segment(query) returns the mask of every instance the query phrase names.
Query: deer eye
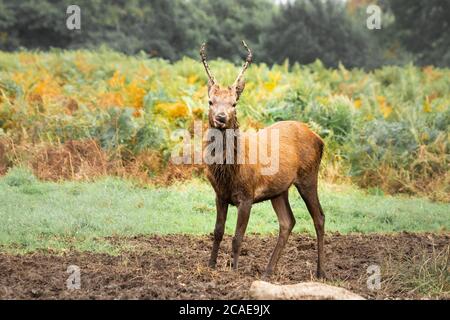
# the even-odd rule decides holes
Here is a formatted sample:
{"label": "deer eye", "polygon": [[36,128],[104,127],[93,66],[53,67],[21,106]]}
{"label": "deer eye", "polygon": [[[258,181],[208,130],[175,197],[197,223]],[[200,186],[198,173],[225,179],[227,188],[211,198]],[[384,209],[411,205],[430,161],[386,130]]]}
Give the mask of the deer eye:
{"label": "deer eye", "polygon": [[233,103],[232,106],[234,109],[236,107],[237,103]]}
{"label": "deer eye", "polygon": [[210,99],[209,101],[209,106],[212,106],[213,104],[213,103]]}

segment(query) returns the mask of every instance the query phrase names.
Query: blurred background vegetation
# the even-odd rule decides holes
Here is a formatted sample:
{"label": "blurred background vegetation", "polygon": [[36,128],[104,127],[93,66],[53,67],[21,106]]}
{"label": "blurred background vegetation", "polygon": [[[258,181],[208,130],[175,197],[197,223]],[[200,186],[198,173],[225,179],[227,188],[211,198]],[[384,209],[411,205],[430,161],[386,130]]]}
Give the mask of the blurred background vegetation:
{"label": "blurred background vegetation", "polygon": [[238,108],[238,116],[244,129],[256,129],[280,120],[297,120],[305,122],[325,139],[327,145],[321,177],[333,183],[356,183],[375,195],[398,193],[425,195],[434,200],[450,201],[449,148],[450,100],[450,64],[448,21],[450,1],[416,1],[394,0],[376,1],[383,9],[383,29],[367,30],[365,8],[370,1],[292,1],[283,5],[264,0],[184,1],[180,0],[76,1],[82,11],[82,30],[69,32],[65,26],[68,1],[14,1],[0,0],[0,175],[16,165],[27,165],[42,179],[90,179],[102,175],[115,175],[135,178],[143,182],[168,183],[200,174],[202,168],[171,166],[169,162],[170,152],[179,141],[172,139],[176,129],[191,128],[194,120],[207,120],[206,76],[198,57],[199,43],[208,41],[211,66],[220,82],[226,84],[234,80],[245,53],[239,46],[240,39],[247,39],[254,52],[255,61],[246,74],[247,85]]}
{"label": "blurred background vegetation", "polygon": [[[235,45],[245,38],[254,50],[256,62],[280,63],[286,60],[307,64],[319,59],[328,67],[337,67],[340,61],[344,66],[372,69],[385,64],[402,64],[412,61],[419,65],[450,66],[450,37],[449,28],[450,2],[446,0],[413,1],[407,0],[339,0],[317,1],[304,0],[279,2],[268,0],[224,0],[218,1],[198,0],[77,0],[76,4],[81,8],[82,18],[81,30],[74,32],[67,31],[65,15],[67,7],[74,1],[64,0],[0,0],[0,50],[65,48],[69,49],[92,48],[105,45],[117,51],[133,55],[142,51],[151,56],[161,57],[173,61],[186,56],[196,58],[199,44],[208,40],[211,57],[220,57],[237,62],[240,58]],[[366,29],[366,6],[371,3],[377,3],[382,9],[382,30],[370,30]]]}

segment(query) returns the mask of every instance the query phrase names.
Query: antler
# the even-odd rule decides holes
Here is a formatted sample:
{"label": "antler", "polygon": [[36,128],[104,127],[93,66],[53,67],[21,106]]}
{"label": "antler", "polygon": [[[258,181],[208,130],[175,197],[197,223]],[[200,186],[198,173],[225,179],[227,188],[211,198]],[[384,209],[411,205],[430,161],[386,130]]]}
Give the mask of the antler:
{"label": "antler", "polygon": [[207,62],[206,47],[206,43],[201,44],[200,53],[201,59],[203,64],[209,79],[213,85],[214,83],[215,85],[216,81],[214,77],[211,72]]}
{"label": "antler", "polygon": [[248,54],[245,62],[239,74],[234,83],[234,85],[237,85],[241,79],[243,75],[248,67],[252,62],[252,52],[249,48],[244,40],[242,40],[242,43],[248,52]]}

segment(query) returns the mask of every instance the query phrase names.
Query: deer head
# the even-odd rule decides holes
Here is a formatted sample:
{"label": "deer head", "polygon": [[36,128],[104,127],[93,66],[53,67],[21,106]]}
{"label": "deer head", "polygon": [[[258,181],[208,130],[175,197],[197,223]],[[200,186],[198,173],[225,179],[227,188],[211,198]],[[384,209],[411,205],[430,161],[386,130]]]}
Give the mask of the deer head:
{"label": "deer head", "polygon": [[209,115],[209,123],[211,127],[219,129],[235,128],[236,120],[236,108],[239,98],[245,87],[245,82],[243,78],[243,75],[252,61],[252,53],[245,42],[244,40],[242,42],[248,53],[247,57],[243,66],[236,79],[232,85],[227,87],[223,87],[218,84],[211,72],[207,62],[206,51],[206,44],[203,43],[200,50],[200,55],[208,77]]}

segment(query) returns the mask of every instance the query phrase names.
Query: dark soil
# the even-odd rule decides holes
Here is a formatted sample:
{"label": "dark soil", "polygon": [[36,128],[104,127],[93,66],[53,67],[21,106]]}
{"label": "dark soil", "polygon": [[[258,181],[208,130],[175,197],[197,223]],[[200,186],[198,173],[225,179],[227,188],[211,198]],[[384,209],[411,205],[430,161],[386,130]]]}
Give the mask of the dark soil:
{"label": "dark soil", "polygon": [[[252,281],[260,278],[277,238],[249,235],[244,241],[239,271],[235,272],[229,268],[229,256],[231,249],[231,237],[224,237],[216,271],[207,267],[212,236],[171,235],[167,236],[142,236],[131,238],[110,238],[111,243],[128,245],[131,249],[116,256],[85,252],[54,253],[50,252],[40,252],[18,256],[0,252],[0,299],[7,299],[245,299]],[[327,283],[347,288],[367,298],[385,299],[400,298],[448,298],[448,265],[444,266],[444,283],[438,294],[413,288],[414,279],[429,276],[424,281],[442,283],[442,279],[433,279],[433,272],[426,268],[435,258],[437,266],[439,257],[448,263],[449,234],[417,234],[401,233],[394,235],[328,235],[326,239],[326,260]],[[270,281],[283,284],[289,284],[314,280],[316,261],[315,238],[303,235],[292,235],[282,257],[276,274]],[[382,275],[381,290],[371,291],[367,288],[367,267],[373,264],[380,264]],[[67,269],[69,265],[78,265],[81,271],[81,290],[67,290],[66,281],[69,276]]]}

